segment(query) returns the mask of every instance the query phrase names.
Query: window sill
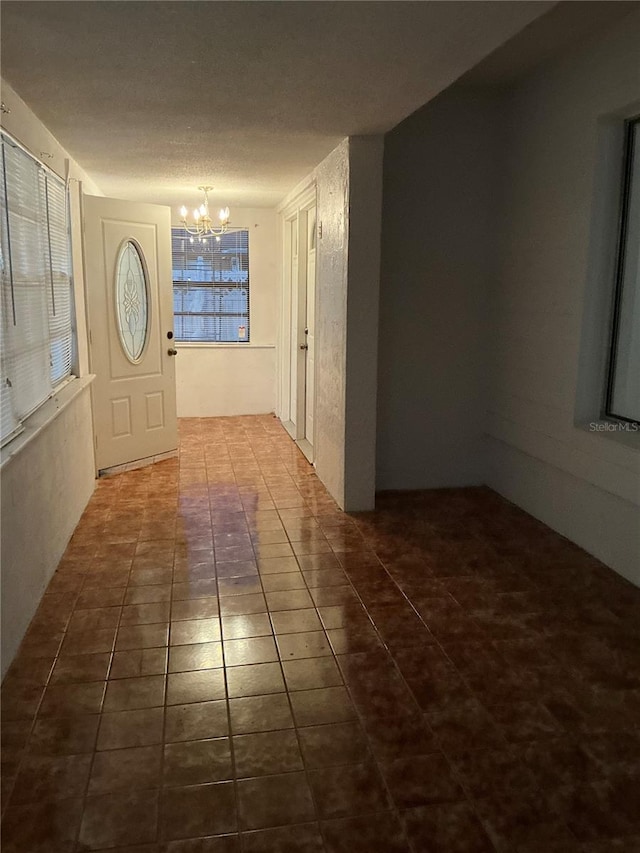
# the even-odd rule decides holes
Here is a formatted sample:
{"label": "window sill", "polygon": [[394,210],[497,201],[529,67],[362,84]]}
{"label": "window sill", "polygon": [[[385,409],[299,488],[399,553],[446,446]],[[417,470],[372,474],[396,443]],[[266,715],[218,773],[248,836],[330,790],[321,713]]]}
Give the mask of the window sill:
{"label": "window sill", "polygon": [[640,450],[640,428],[636,428],[635,424],[606,420],[595,420],[589,423],[577,424],[578,428],[591,434],[597,435],[625,446],[637,451]]}
{"label": "window sill", "polygon": [[57,416],[68,407],[73,400],[89,387],[95,377],[92,373],[84,377],[72,379],[56,392],[23,422],[23,430],[7,444],[2,449],[0,453],[0,468],[3,468],[54,421]]}
{"label": "window sill", "polygon": [[204,341],[200,342],[180,342],[176,341],[174,346],[178,349],[198,349],[203,348],[210,349],[274,349],[276,344],[260,344],[237,342],[208,342]]}

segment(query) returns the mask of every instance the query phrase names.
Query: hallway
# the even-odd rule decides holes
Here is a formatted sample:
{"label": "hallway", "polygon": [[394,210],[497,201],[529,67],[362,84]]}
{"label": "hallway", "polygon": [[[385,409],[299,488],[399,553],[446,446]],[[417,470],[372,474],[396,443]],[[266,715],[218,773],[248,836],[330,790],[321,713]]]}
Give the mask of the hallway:
{"label": "hallway", "polygon": [[640,847],[640,591],[579,549],[486,488],[381,495],[376,512],[349,517],[340,512],[277,419],[270,416],[181,420],[179,456],[100,480],[2,688],[3,853],[70,853],[102,849],[131,853],[491,853],[639,851]]}

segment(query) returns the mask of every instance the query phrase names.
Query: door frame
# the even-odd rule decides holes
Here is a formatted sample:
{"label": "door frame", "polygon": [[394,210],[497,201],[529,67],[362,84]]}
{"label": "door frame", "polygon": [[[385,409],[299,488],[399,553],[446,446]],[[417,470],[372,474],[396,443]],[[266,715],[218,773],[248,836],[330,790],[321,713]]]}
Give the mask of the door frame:
{"label": "door frame", "polygon": [[[317,205],[317,192],[315,179],[303,187],[299,193],[287,204],[279,209],[281,230],[281,279],[278,332],[277,373],[277,414],[289,434],[296,442],[309,461],[313,463],[313,446],[305,439],[305,352],[299,348],[305,343],[307,281],[308,229],[307,219],[309,210]],[[291,227],[297,227],[298,251],[297,275],[292,276]],[[292,399],[291,391],[292,381],[296,384],[296,407],[292,417],[291,407]],[[292,323],[293,287],[297,295],[296,321]],[[315,292],[315,307],[317,316],[317,286]],[[316,381],[314,373],[314,415]],[[296,348],[296,358],[292,356],[294,343]],[[317,361],[317,347],[314,365]]]}

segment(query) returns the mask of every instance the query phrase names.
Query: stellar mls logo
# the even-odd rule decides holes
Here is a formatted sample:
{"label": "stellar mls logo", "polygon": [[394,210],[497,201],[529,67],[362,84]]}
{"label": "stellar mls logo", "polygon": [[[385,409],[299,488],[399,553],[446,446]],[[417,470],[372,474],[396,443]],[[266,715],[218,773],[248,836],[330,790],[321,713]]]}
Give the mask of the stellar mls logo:
{"label": "stellar mls logo", "polygon": [[631,432],[633,433],[640,432],[640,423],[636,422],[590,422],[589,427],[590,431],[599,432]]}

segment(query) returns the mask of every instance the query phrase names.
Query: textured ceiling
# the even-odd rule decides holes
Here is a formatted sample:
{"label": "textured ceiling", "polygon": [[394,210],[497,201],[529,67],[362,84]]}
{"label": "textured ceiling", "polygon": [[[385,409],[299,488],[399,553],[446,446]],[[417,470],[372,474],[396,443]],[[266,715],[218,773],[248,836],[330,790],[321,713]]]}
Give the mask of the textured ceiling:
{"label": "textured ceiling", "polygon": [[176,204],[196,201],[198,183],[214,184],[214,200],[236,205],[273,206],[346,135],[386,132],[554,4],[545,2],[224,2],[10,2],[2,2],[2,75],[109,196]]}

